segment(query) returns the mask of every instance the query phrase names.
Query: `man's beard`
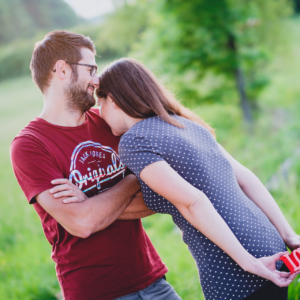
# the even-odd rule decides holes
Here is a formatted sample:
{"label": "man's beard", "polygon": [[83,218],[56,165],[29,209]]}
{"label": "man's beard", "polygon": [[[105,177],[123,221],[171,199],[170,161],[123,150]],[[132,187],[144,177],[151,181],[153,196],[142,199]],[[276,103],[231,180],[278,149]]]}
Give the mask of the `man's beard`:
{"label": "man's beard", "polygon": [[86,89],[85,91],[78,86],[80,85],[71,84],[65,91],[68,100],[67,105],[67,106],[70,111],[79,111],[83,113],[85,112],[95,105],[95,100],[93,96],[89,94]]}

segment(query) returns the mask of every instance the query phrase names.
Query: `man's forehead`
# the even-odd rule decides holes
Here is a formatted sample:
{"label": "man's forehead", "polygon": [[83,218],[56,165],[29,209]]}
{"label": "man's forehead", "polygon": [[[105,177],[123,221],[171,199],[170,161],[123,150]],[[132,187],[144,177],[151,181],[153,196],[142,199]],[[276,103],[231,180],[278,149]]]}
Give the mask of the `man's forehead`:
{"label": "man's forehead", "polygon": [[82,60],[81,58],[80,62],[84,62],[88,64],[96,65],[95,59],[95,55],[94,54],[90,49],[86,48],[81,48],[81,52]]}

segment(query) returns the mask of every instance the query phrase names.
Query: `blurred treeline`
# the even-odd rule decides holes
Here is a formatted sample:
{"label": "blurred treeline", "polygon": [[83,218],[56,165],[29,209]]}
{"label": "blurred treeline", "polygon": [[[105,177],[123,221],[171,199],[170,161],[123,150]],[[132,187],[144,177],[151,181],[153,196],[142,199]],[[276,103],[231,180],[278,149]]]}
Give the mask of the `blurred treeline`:
{"label": "blurred treeline", "polygon": [[43,36],[46,32],[54,29],[71,27],[76,25],[80,20],[68,4],[61,0],[0,0],[0,66],[0,80],[27,74],[30,74],[29,69],[29,64],[33,47],[34,41]]}
{"label": "blurred treeline", "polygon": [[[15,179],[11,167],[8,148],[12,139],[34,116],[39,114],[43,104],[41,94],[30,79],[29,63],[34,43],[44,37],[47,32],[56,29],[66,29],[88,35],[94,40],[98,54],[97,61],[100,67],[117,58],[130,56],[140,60],[154,72],[185,104],[211,124],[216,130],[218,142],[239,161],[253,171],[270,190],[293,228],[300,234],[299,214],[300,172],[300,87],[298,82],[300,66],[300,18],[295,17],[300,11],[300,0],[114,0],[116,7],[114,12],[103,17],[98,22],[80,19],[63,0],[0,0],[0,126],[6,130],[0,131],[0,196],[1,200],[0,219],[0,300],[55,300],[59,287],[55,274],[54,264],[50,257],[51,248],[44,236],[39,219],[32,207],[26,204],[26,200]],[[171,219],[159,214],[143,220],[144,227],[169,270],[167,278],[184,300],[204,299],[200,289],[196,267]],[[289,290],[289,300],[300,300],[300,280],[295,279]],[[253,125],[251,131],[245,130],[243,118]]]}
{"label": "blurred treeline", "polygon": [[131,56],[141,60],[164,79],[177,94],[178,98],[183,99],[186,105],[193,105],[200,102],[224,102],[236,99],[243,112],[244,120],[251,125],[256,113],[259,109],[259,95],[268,84],[270,79],[265,69],[272,59],[272,55],[279,45],[284,45],[285,30],[283,21],[300,10],[300,0],[193,0],[188,1],[168,0],[153,1],[147,0],[115,0],[116,10],[102,18],[100,22],[94,23],[78,18],[68,4],[61,0],[0,0],[0,80],[30,74],[29,63],[34,43],[51,30],[60,29],[67,29],[89,35],[95,43],[99,57],[98,64],[124,56]]}
{"label": "blurred treeline", "polygon": [[68,27],[76,25],[78,18],[72,9],[64,2],[60,0],[42,0],[44,1],[36,0],[0,0],[0,25],[1,29],[0,34],[0,44],[1,46],[18,38],[30,38],[40,30],[50,30],[56,27]]}

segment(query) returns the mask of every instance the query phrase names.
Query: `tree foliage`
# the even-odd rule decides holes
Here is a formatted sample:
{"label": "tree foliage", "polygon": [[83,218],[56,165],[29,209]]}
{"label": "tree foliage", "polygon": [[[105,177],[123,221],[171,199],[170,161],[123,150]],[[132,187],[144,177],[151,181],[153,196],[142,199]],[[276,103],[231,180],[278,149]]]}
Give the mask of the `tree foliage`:
{"label": "tree foliage", "polygon": [[79,20],[74,11],[69,6],[69,5],[62,0],[0,0],[0,46],[4,44],[12,41],[17,38],[31,38],[38,32],[41,30],[63,29],[68,28],[77,24]]}
{"label": "tree foliage", "polygon": [[294,4],[295,12],[299,14],[300,12],[300,0],[293,0]]}
{"label": "tree foliage", "polygon": [[[70,28],[71,31],[83,34],[91,37],[95,44],[98,56],[97,60],[100,66],[113,59],[128,55],[136,41],[140,38],[141,34],[147,26],[148,22],[148,16],[146,8],[146,0],[141,3],[132,4],[122,0],[124,2],[118,1],[115,12],[103,17],[101,24],[95,24],[83,23],[75,27]],[[48,31],[44,29],[32,38],[28,39],[18,39],[6,45],[0,46],[0,80],[30,74],[29,65],[33,48],[35,42],[42,39]],[[59,6],[53,6],[54,15],[58,16],[64,12],[59,10]],[[56,27],[56,29],[61,29],[65,27]],[[56,4],[53,1],[52,5]]]}
{"label": "tree foliage", "polygon": [[[278,43],[281,33],[282,19],[290,14],[293,6],[289,0],[192,0],[188,1],[172,0],[156,0],[153,4],[152,22],[145,33],[140,48],[142,55],[153,62],[157,60],[156,66],[164,73],[170,73],[173,78],[180,74],[181,78],[187,78],[183,82],[181,89],[185,95],[189,95],[201,99],[221,99],[223,96],[222,92],[238,88],[243,109],[246,118],[250,119],[249,110],[249,99],[254,105],[259,94],[268,81],[267,75],[263,72],[274,47]],[[213,84],[210,93],[204,96],[194,85],[209,74],[214,74],[217,84]],[[217,80],[217,75],[223,77]],[[143,54],[143,49],[147,49]]]}
{"label": "tree foliage", "polygon": [[75,31],[91,37],[95,44],[98,55],[105,60],[118,58],[127,55],[131,50],[134,44],[139,40],[142,33],[148,26],[147,1],[141,1],[138,3],[131,4],[123,0],[121,1],[117,1],[116,5],[117,5],[116,9],[113,13],[106,16],[101,24],[93,26],[89,25],[85,25],[72,29]]}

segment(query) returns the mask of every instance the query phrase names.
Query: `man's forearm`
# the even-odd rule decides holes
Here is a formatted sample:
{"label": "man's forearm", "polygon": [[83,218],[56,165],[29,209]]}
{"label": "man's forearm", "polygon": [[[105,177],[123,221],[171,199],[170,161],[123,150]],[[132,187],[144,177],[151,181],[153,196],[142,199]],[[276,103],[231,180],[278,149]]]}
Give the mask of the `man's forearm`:
{"label": "man's forearm", "polygon": [[143,197],[142,192],[138,192],[135,196],[131,202],[126,208],[123,212],[118,218],[118,220],[130,220],[143,218],[155,214],[155,212],[154,212],[147,207],[144,201]]}
{"label": "man's forearm", "polygon": [[88,237],[90,234],[104,229],[117,219],[132,200],[140,188],[138,181],[134,175],[128,175],[122,180],[107,191],[90,198],[80,203],[63,204],[63,200],[68,198],[55,199],[52,194],[48,190],[41,193],[36,198],[40,205],[70,233],[76,236],[84,238]]}
{"label": "man's forearm", "polygon": [[128,212],[130,213],[123,212],[118,218],[118,220],[132,220],[144,218],[150,216],[157,213],[149,209],[148,210],[135,212]]}
{"label": "man's forearm", "polygon": [[90,207],[84,219],[88,228],[87,235],[89,235],[93,233],[104,229],[116,220],[122,213],[130,203],[140,188],[135,176],[129,175],[116,185],[107,191],[103,193],[97,195],[83,202]]}

